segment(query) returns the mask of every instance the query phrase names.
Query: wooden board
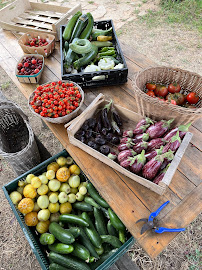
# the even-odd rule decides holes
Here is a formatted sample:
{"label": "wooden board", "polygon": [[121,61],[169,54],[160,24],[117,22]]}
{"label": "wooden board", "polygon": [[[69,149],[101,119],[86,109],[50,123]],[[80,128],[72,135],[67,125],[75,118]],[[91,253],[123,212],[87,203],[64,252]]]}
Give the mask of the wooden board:
{"label": "wooden board", "polygon": [[[148,217],[151,211],[155,210],[165,201],[170,200],[170,203],[164,208],[159,217],[162,225],[166,227],[185,227],[196,218],[202,209],[201,184],[202,164],[201,166],[202,154],[200,147],[202,138],[202,118],[192,125],[191,131],[194,135],[180,163],[179,168],[175,174],[170,186],[162,197],[119,173],[86,153],[80,149],[70,144],[68,139],[66,130],[63,125],[52,124],[46,123],[49,127],[99,191],[118,215],[135,238],[152,259],[156,257],[170,242],[178,233],[152,234],[148,232],[141,236],[140,231],[141,224],[137,226],[135,223],[138,219]],[[121,86],[109,87],[105,87],[85,90],[85,100],[83,108],[90,104],[95,97],[101,92],[109,99],[113,98],[114,102],[133,111],[137,110],[132,87],[132,80],[136,72],[142,69],[155,64],[145,57],[127,46],[123,44],[122,47],[127,63],[129,70],[129,78],[127,83]],[[17,44],[17,37],[10,32],[0,30],[0,64],[27,99],[36,86],[20,84],[14,74],[14,68],[18,60],[23,53],[21,49]],[[41,79],[41,83],[61,79],[60,66],[59,44],[57,44],[54,53],[46,59],[46,65]]]}

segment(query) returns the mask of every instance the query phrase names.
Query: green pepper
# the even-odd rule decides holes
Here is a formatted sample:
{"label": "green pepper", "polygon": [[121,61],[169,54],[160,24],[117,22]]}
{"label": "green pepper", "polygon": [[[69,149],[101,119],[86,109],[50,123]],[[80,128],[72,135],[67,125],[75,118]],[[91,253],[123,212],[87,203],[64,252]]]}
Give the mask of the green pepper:
{"label": "green pepper", "polygon": [[101,57],[103,56],[107,56],[114,55],[115,54],[115,50],[107,50],[109,51],[99,53],[100,58]]}
{"label": "green pepper", "polygon": [[81,34],[79,38],[82,39],[87,39],[89,38],[93,28],[94,22],[94,21],[93,17],[91,13],[88,13],[86,14],[88,18],[88,23],[86,27]]}
{"label": "green pepper", "polygon": [[74,14],[70,20],[68,22],[63,32],[63,39],[69,41],[70,38],[75,25],[79,17],[82,15],[81,11],[78,11],[78,12]]}
{"label": "green pepper", "polygon": [[98,52],[105,52],[109,50],[113,50],[115,48],[113,47],[104,47]]}
{"label": "green pepper", "polygon": [[83,14],[82,17],[81,15],[77,21],[72,33],[71,37],[70,42],[72,42],[74,38],[78,38],[80,35],[82,31],[86,25],[88,20],[88,18],[86,14]]}

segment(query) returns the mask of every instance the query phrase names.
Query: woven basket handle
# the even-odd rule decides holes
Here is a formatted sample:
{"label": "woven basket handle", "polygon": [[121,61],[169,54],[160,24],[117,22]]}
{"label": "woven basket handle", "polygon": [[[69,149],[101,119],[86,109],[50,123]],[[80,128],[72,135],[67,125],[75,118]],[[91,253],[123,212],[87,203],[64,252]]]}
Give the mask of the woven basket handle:
{"label": "woven basket handle", "polygon": [[3,109],[11,109],[20,114],[20,115],[24,120],[28,121],[28,118],[26,114],[25,116],[25,114],[22,110],[18,105],[13,103],[9,101],[3,101],[2,104],[0,100],[0,110]]}

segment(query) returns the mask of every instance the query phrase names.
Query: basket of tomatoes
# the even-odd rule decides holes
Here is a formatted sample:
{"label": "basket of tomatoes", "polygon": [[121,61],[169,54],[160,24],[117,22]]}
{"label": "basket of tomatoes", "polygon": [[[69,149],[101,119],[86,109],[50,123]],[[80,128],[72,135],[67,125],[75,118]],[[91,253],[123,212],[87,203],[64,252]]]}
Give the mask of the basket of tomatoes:
{"label": "basket of tomatoes", "polygon": [[56,82],[49,82],[45,84],[38,86],[32,93],[29,98],[28,104],[31,111],[42,119],[52,123],[60,124],[69,122],[73,118],[77,116],[82,105],[84,100],[84,93],[82,89],[79,85],[74,82],[70,81],[58,81]]}
{"label": "basket of tomatoes", "polygon": [[151,117],[155,119],[160,116],[165,119],[174,118],[176,124],[186,124],[194,121],[202,116],[202,77],[198,74],[177,68],[159,66],[146,69],[138,73],[133,84],[138,108],[138,111],[141,115]]}

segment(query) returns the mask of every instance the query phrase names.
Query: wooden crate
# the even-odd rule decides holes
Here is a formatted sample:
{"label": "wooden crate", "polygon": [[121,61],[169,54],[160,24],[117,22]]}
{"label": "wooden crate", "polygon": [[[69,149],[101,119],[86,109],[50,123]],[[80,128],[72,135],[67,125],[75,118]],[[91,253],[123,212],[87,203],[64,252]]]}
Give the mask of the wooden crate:
{"label": "wooden crate", "polygon": [[[71,143],[76,146],[93,156],[114,169],[142,185],[161,195],[165,192],[167,187],[169,186],[177,168],[188,145],[193,135],[192,133],[188,132],[183,139],[181,145],[178,150],[175,154],[174,158],[163,179],[158,185],[123,168],[119,164],[97,151],[93,149],[87,145],[83,143],[74,137],[75,134],[80,128],[85,121],[93,116],[98,109],[103,107],[109,101],[106,101],[104,95],[99,94],[95,100],[84,110],[82,114],[66,125],[68,136]],[[130,129],[134,129],[138,121],[143,118],[141,115],[120,106],[115,104],[115,107],[118,112],[123,120],[123,129],[125,130]]]}
{"label": "wooden crate", "polygon": [[56,36],[56,40],[59,40],[60,25],[66,24],[70,17],[80,10],[81,12],[81,5],[79,4],[71,8],[60,6],[52,5],[41,3],[32,2],[28,0],[17,0],[0,10],[0,25],[3,29],[16,31],[21,32],[26,32],[31,30],[40,32],[47,33],[47,32]]}

